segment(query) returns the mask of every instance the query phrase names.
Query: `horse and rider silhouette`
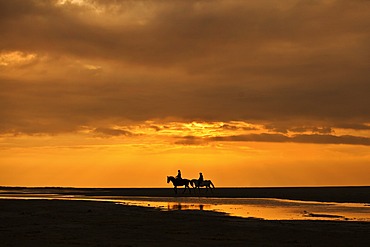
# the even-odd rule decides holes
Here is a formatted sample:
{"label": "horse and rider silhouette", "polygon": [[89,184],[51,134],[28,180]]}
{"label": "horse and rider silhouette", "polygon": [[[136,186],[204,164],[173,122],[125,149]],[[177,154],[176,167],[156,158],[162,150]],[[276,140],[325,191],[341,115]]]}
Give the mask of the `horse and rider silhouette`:
{"label": "horse and rider silhouette", "polygon": [[167,183],[172,182],[172,183],[174,187],[175,194],[177,194],[177,187],[180,186],[185,186],[185,187],[183,191],[184,194],[188,188],[190,194],[191,192],[189,185],[190,184],[195,191],[197,188],[199,193],[201,187],[205,187],[207,192],[209,188],[212,192],[213,187],[214,189],[215,187],[211,180],[204,180],[203,175],[202,173],[199,173],[199,178],[197,179],[190,179],[192,180],[182,178],[181,172],[179,169],[176,177],[171,176],[167,176]]}

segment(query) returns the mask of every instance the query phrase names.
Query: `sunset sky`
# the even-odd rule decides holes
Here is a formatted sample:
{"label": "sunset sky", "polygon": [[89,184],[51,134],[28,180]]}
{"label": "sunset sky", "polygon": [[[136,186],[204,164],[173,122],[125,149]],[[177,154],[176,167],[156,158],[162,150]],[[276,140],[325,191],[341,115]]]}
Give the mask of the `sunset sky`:
{"label": "sunset sky", "polygon": [[218,187],[263,186],[297,186],[370,185],[370,0],[250,0],[207,0],[201,1],[181,0],[0,0],[0,186],[138,187],[171,187],[166,182],[166,175],[176,175],[179,168],[185,178],[197,178],[200,171]]}

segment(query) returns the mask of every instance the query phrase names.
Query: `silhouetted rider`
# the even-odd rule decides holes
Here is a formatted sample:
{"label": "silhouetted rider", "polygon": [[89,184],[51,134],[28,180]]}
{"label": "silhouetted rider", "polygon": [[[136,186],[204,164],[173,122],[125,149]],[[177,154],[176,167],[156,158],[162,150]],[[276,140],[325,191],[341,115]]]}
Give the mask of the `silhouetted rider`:
{"label": "silhouetted rider", "polygon": [[176,179],[181,180],[182,179],[181,172],[182,171],[178,170],[178,175],[177,173]]}
{"label": "silhouetted rider", "polygon": [[199,186],[201,186],[204,180],[202,173],[198,173],[200,174],[199,177],[198,182]]}

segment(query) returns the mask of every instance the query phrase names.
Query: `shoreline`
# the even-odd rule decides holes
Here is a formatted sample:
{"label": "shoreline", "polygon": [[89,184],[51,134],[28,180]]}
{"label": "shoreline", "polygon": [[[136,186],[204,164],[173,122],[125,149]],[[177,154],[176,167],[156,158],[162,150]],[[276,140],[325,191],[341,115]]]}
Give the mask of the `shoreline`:
{"label": "shoreline", "polygon": [[163,211],[153,208],[123,205],[107,202],[44,200],[23,200],[1,199],[0,204],[0,219],[2,223],[0,227],[0,237],[3,246],[71,246],[75,245],[92,246],[169,246],[174,244],[178,246],[198,246],[202,245],[211,246],[321,246],[370,246],[370,223],[366,222],[325,221],[299,220],[266,220],[251,218],[242,218],[229,216],[223,213],[206,211]]}
{"label": "shoreline", "polygon": [[206,192],[204,188],[199,192],[193,189],[182,194],[183,188],[179,188],[176,195],[172,188],[93,188],[49,187],[0,187],[0,195],[8,193],[41,194],[51,194],[72,195],[95,196],[137,196],[160,197],[192,197],[196,196],[220,198],[270,198],[294,200],[325,202],[331,202],[366,203],[370,203],[370,186],[343,186],[331,187],[254,187],[248,188],[216,188],[212,191]]}

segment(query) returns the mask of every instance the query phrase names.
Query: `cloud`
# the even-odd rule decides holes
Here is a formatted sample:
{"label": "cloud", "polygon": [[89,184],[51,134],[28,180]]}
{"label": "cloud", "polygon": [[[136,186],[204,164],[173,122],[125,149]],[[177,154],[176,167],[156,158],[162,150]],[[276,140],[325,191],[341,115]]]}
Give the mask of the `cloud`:
{"label": "cloud", "polygon": [[346,129],[361,130],[370,130],[370,125],[368,124],[351,123],[339,123],[334,127]]}
{"label": "cloud", "polygon": [[220,127],[220,129],[224,130],[228,130],[235,131],[240,130],[247,131],[258,130],[258,128],[254,126],[240,126],[240,122],[239,124],[231,123],[223,123]]}
{"label": "cloud", "polygon": [[294,124],[290,123],[279,123],[277,124],[274,123],[263,126],[268,130],[272,132],[275,132],[287,134],[288,132],[299,133],[309,132],[310,133],[326,134],[330,134],[334,132],[332,128],[331,127],[315,125],[309,126],[304,125],[298,126],[294,126]]}
{"label": "cloud", "polygon": [[20,52],[2,52],[4,53],[0,53],[0,66],[26,66],[36,60],[36,55],[34,54],[27,54]]}
{"label": "cloud", "polygon": [[317,135],[297,135],[291,138],[293,142],[306,143],[328,144],[342,144],[359,145],[363,145],[370,146],[370,138],[366,137],[353,136],[349,135],[336,136],[334,135],[321,135],[315,134]]}
{"label": "cloud", "polygon": [[173,144],[182,145],[205,145],[207,142],[203,139],[198,137],[192,136],[187,136],[179,138],[180,139]]}
{"label": "cloud", "polygon": [[[370,4],[366,1],[146,1],[81,1],[64,1],[11,1],[0,0],[1,63],[0,68],[0,132],[5,133],[60,133],[77,131],[82,126],[113,126],[117,123],[138,122],[155,119],[189,122],[194,120],[211,122],[218,121],[228,122],[235,121],[248,122],[275,127],[270,129],[281,133],[313,131],[322,134],[331,134],[335,126],[351,126],[365,130],[370,122],[370,77],[368,70],[370,47],[370,36],[368,29]],[[16,67],[15,60],[28,64]],[[232,124],[222,127],[232,129]]]}
{"label": "cloud", "polygon": [[337,136],[333,135],[305,134],[300,134],[291,136],[280,134],[274,134],[262,133],[260,134],[234,135],[232,136],[221,136],[206,138],[199,138],[192,136],[186,136],[181,140],[176,142],[176,144],[196,145],[200,143],[215,142],[263,142],[286,143],[300,143],[323,144],[340,144],[359,145],[370,146],[370,138],[357,136],[345,135]]}
{"label": "cloud", "polygon": [[130,136],[135,135],[132,132],[125,130],[110,128],[105,128],[99,127],[101,128],[96,128],[94,131],[94,133],[98,135],[110,137],[115,136]]}

